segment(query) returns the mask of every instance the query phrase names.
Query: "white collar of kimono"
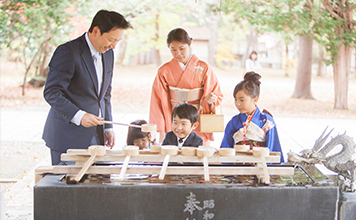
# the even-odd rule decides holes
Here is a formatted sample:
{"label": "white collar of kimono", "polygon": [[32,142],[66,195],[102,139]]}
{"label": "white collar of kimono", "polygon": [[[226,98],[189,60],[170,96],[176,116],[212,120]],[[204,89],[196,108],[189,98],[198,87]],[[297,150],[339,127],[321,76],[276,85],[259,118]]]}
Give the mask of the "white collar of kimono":
{"label": "white collar of kimono", "polygon": [[183,71],[185,71],[186,67],[190,60],[192,56],[193,55],[191,55],[187,63],[186,64],[185,66],[182,62],[178,62],[180,65]]}
{"label": "white collar of kimono", "polygon": [[[246,140],[252,140],[260,142],[265,142],[266,140],[266,134],[263,129],[262,129],[257,125],[254,123],[252,122],[248,124],[246,130]],[[237,143],[244,140],[243,128],[240,128],[233,136],[235,143]]]}

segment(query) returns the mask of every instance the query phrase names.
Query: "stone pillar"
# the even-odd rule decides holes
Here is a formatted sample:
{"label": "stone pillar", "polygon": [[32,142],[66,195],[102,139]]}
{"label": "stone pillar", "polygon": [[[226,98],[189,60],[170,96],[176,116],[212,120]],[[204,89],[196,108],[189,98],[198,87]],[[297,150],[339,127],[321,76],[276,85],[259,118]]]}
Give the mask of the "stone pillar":
{"label": "stone pillar", "polygon": [[355,220],[356,218],[356,192],[350,193],[352,192],[343,192],[342,194],[341,192],[341,197],[339,201],[339,207],[338,220]]}

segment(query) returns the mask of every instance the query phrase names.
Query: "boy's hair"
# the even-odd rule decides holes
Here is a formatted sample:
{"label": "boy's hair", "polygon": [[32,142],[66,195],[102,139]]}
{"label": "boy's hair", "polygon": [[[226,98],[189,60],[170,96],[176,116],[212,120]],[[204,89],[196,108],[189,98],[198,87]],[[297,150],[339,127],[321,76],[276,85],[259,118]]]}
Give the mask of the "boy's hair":
{"label": "boy's hair", "polygon": [[196,108],[192,105],[188,103],[182,103],[180,104],[179,104],[173,109],[171,117],[173,122],[173,119],[176,115],[177,116],[182,119],[188,119],[191,123],[192,125],[198,121],[199,114]]}
{"label": "boy's hair", "polygon": [[[127,141],[127,145],[132,145],[134,144],[134,140],[142,138],[149,137],[150,132],[142,132],[140,128],[130,127],[128,129]],[[131,123],[131,124],[138,125],[146,124],[148,123],[144,120],[137,120],[132,122]]]}
{"label": "boy's hair", "polygon": [[121,14],[114,11],[102,10],[101,10],[97,12],[92,21],[91,25],[88,32],[92,33],[94,27],[97,26],[99,27],[101,34],[101,35],[110,31],[115,28],[122,29],[127,29],[132,27],[131,25]]}
{"label": "boy's hair", "polygon": [[244,90],[245,93],[253,98],[258,97],[259,97],[260,93],[260,86],[261,82],[259,81],[261,78],[261,76],[257,73],[253,71],[249,72],[247,72],[244,76],[244,80],[237,84],[234,90],[233,95],[235,99],[236,94],[241,90]]}

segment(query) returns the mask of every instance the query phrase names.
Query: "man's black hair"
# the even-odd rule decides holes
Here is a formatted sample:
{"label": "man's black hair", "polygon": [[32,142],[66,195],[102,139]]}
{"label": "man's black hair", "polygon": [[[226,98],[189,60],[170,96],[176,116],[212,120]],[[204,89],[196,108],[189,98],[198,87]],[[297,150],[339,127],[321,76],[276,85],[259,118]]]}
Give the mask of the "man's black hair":
{"label": "man's black hair", "polygon": [[108,32],[115,28],[116,29],[126,29],[131,28],[131,25],[121,14],[114,11],[101,10],[97,12],[92,21],[91,25],[88,32],[92,33],[94,27],[96,26],[100,29],[101,35],[104,33]]}

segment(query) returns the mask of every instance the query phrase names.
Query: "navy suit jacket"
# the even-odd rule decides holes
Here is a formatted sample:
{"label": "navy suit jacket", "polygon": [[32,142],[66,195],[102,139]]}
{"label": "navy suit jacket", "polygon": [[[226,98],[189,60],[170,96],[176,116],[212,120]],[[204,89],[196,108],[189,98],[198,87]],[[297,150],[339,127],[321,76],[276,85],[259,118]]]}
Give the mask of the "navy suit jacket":
{"label": "navy suit jacket", "polygon": [[[203,145],[203,141],[201,137],[196,134],[196,133],[192,131],[188,137],[183,144],[183,146],[187,146],[198,147]],[[170,131],[166,133],[165,138],[163,141],[162,145],[173,145],[178,146],[178,142],[177,137],[173,132],[174,131]]]}
{"label": "navy suit jacket", "polygon": [[[56,49],[49,64],[50,69],[44,91],[44,97],[51,107],[44,127],[43,137],[47,146],[56,151],[64,152],[68,149],[84,149],[88,147],[97,127],[84,128],[82,125],[78,126],[70,121],[79,109],[98,116],[99,109],[101,109],[101,114],[104,120],[112,121],[111,102],[111,85],[113,73],[113,64],[114,66],[113,52],[111,49],[102,54],[103,72],[103,79],[100,93],[98,93],[98,82],[95,68],[92,56],[84,34],[81,37],[61,45]],[[104,125],[106,129],[112,127],[112,125]]]}

